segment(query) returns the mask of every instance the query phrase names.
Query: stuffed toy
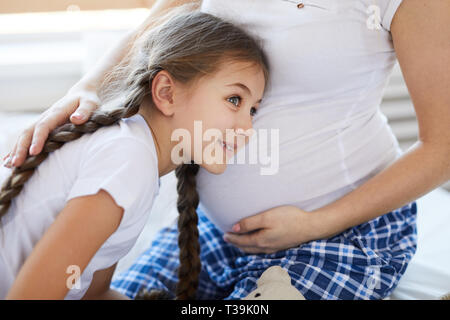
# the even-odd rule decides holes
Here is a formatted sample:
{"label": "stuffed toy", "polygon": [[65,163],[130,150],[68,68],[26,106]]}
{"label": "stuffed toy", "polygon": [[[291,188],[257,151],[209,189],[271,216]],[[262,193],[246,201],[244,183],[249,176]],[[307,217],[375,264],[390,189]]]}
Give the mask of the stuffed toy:
{"label": "stuffed toy", "polygon": [[443,300],[450,300],[450,292],[446,294],[439,299]]}
{"label": "stuffed toy", "polygon": [[295,287],[291,285],[291,279],[287,271],[279,266],[272,266],[263,272],[261,276],[257,281],[257,288],[242,300],[305,300],[304,296]]}

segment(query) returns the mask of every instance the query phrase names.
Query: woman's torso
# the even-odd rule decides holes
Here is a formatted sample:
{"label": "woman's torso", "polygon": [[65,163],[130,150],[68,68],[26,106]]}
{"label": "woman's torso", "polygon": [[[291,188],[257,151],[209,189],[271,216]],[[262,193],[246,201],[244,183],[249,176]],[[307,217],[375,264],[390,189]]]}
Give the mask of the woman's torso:
{"label": "woman's torso", "polygon": [[[258,113],[254,118],[254,125],[257,135],[236,157],[235,164],[229,164],[225,173],[217,176],[200,169],[197,179],[202,208],[213,222],[223,230],[227,230],[240,219],[280,205],[294,205],[306,210],[313,210],[337,199],[354,189],[397,159],[402,153],[397,141],[379,107],[383,94],[396,59],[389,28],[392,13],[396,8],[390,1],[318,0],[303,1],[305,7],[297,9],[295,1],[271,0],[262,1],[242,0],[221,1],[215,0],[204,0],[201,11],[208,12],[240,25],[246,30],[262,39],[268,56],[271,70],[271,80]],[[257,163],[249,163],[249,150],[258,150],[266,135],[268,143],[267,155],[271,156],[272,164],[262,164],[264,157],[258,156]],[[378,28],[372,17],[378,13],[381,19]],[[237,161],[244,152],[245,165]],[[279,137],[279,144],[274,143],[277,133]],[[267,129],[267,135],[259,129]]]}

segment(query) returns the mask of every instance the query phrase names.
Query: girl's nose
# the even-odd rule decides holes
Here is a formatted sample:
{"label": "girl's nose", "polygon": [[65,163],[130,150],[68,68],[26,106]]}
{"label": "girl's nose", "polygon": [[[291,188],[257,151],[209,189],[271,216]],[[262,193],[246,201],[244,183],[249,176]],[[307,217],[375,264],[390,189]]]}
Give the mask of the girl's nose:
{"label": "girl's nose", "polygon": [[238,138],[237,139],[237,145],[238,149],[240,149],[247,144],[254,133],[252,122],[252,120],[250,116],[243,116],[241,115],[238,120],[234,129],[235,133]]}
{"label": "girl's nose", "polygon": [[235,130],[240,129],[246,131],[253,128],[252,119],[253,118],[249,115],[247,116],[243,116],[241,113],[239,116],[238,114],[238,121],[237,121]]}

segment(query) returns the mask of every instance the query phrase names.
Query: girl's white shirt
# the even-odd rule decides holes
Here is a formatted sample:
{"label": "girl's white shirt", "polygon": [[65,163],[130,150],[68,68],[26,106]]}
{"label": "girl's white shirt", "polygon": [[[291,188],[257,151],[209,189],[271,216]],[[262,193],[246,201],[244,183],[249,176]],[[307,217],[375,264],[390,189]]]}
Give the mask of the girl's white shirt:
{"label": "girl's white shirt", "polygon": [[[274,0],[203,0],[201,10],[235,23],[262,40],[271,68],[271,81],[254,120],[254,128],[257,132],[245,149],[241,149],[222,175],[216,176],[203,169],[199,170],[197,182],[200,198],[200,206],[211,220],[222,230],[228,231],[234,223],[241,219],[281,205],[293,205],[305,210],[313,210],[332,202],[353,190],[396,160],[402,153],[398,142],[379,107],[396,60],[390,29],[392,19],[402,0],[319,0],[292,1]],[[250,150],[257,150],[257,161],[250,162]],[[271,156],[271,163],[258,152]],[[299,2],[305,4],[302,9],[296,8]],[[279,145],[276,141],[276,130],[279,136]],[[267,153],[262,147],[267,144]]]}
{"label": "girl's white shirt", "polygon": [[[14,199],[8,212],[1,220],[2,224],[0,231],[0,299],[4,298],[12,285],[21,267],[38,242],[69,200],[78,197],[95,194],[101,189],[107,191],[124,211],[123,217],[118,228],[106,241],[96,253],[82,274],[78,283],[73,282],[77,271],[77,266],[67,266],[67,286],[72,287],[64,299],[81,299],[91,283],[94,272],[111,266],[128,253],[135,243],[146,222],[159,188],[158,158],[152,134],[143,117],[138,114],[132,117],[120,120],[117,124],[102,128],[91,134],[86,134],[55,151],[38,167],[19,195]],[[2,167],[1,178],[5,179],[11,170]]]}

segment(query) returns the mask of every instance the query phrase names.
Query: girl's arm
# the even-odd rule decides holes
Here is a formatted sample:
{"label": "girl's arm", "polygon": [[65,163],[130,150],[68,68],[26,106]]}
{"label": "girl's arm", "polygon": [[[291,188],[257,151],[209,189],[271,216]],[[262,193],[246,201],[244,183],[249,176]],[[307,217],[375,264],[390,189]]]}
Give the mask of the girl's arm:
{"label": "girl's arm", "polygon": [[107,269],[101,270],[95,272],[89,288],[81,300],[129,300],[130,298],[114,290],[110,289],[111,280],[113,276],[117,263],[116,264]]}
{"label": "girl's arm", "polygon": [[106,74],[124,58],[129,52],[138,36],[150,28],[155,18],[161,15],[167,10],[188,3],[193,3],[195,7],[199,7],[202,0],[158,0],[151,8],[149,15],[143,23],[136,29],[126,34],[119,42],[106,52],[93,69],[87,73],[68,91],[66,95],[56,102],[48,109],[44,112],[36,122],[22,132],[10,153],[3,157],[4,165],[10,168],[22,165],[28,154],[32,155],[36,155],[40,153],[47,138],[49,133],[58,126],[63,124],[69,120],[73,123],[79,125],[85,123],[94,110],[98,108],[100,101],[97,95],[97,89],[102,82]]}
{"label": "girl's arm", "polygon": [[111,196],[105,190],[100,190],[97,194],[71,199],[36,245],[19,272],[8,294],[6,299],[64,299],[70,287],[74,283],[69,279],[73,273],[69,267],[79,268],[81,274],[94,255],[102,245],[118,227],[123,215],[123,209],[117,205]]}

